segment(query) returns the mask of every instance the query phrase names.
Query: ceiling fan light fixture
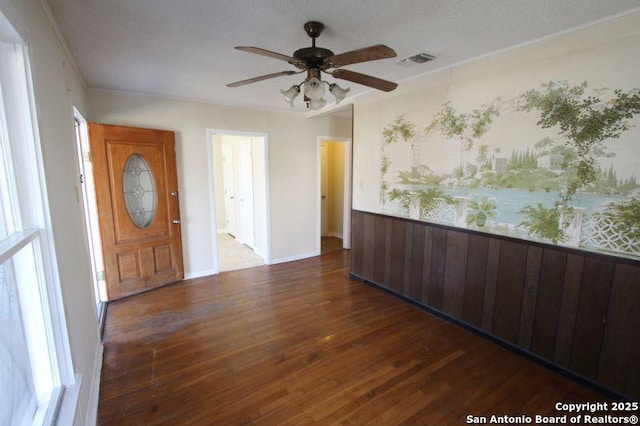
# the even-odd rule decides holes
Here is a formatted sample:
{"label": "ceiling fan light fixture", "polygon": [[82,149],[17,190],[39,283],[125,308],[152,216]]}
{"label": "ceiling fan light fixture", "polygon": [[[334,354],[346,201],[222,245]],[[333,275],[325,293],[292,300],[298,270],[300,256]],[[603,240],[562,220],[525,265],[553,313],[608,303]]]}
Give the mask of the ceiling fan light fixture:
{"label": "ceiling fan light fixture", "polygon": [[281,71],[239,81],[227,84],[227,87],[238,87],[281,76],[289,76],[306,72],[307,76],[305,81],[286,90],[279,90],[286,100],[293,108],[293,101],[302,91],[308,108],[314,110],[321,109],[327,103],[323,98],[326,90],[325,85],[329,86],[330,93],[335,97],[336,105],[346,98],[350,88],[343,88],[334,83],[322,82],[321,75],[322,71],[336,78],[346,80],[386,92],[393,91],[398,84],[368,75],[341,68],[348,65],[371,61],[391,58],[396,56],[396,52],[383,44],[379,44],[338,54],[334,54],[331,50],[316,46],[316,38],[320,36],[324,28],[322,23],[315,21],[309,21],[304,26],[304,30],[312,40],[311,47],[299,48],[291,56],[253,46],[237,46],[235,49],[272,58],[289,63],[301,71]]}
{"label": "ceiling fan light fixture", "polygon": [[321,100],[324,95],[325,91],[325,87],[322,81],[317,77],[309,77],[304,83],[304,92],[305,96],[312,100]]}
{"label": "ceiling fan light fixture", "polygon": [[300,86],[296,85],[292,85],[288,90],[282,90],[280,91],[281,93],[284,97],[287,103],[288,102],[293,108],[293,102],[296,97],[300,94]]}
{"label": "ceiling fan light fixture", "polygon": [[350,88],[345,89],[341,87],[337,84],[333,83],[329,85],[329,89],[330,93],[334,96],[336,100],[336,104],[338,104],[345,98],[347,94],[350,90]]}

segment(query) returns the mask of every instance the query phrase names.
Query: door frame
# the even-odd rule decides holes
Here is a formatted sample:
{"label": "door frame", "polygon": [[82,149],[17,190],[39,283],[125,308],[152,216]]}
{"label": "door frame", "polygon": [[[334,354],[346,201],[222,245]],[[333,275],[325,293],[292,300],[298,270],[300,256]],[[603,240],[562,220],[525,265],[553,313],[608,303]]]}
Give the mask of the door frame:
{"label": "door frame", "polygon": [[106,312],[105,305],[107,298],[106,284],[104,278],[104,265],[95,190],[91,158],[91,153],[87,121],[77,108],[73,107],[74,127],[76,122],[78,126],[77,130],[79,138],[76,142],[76,150],[80,175],[79,179],[78,196],[83,214],[83,227],[91,264],[92,281],[96,303],[97,314],[102,327]]}
{"label": "door frame", "polygon": [[352,178],[352,138],[325,136],[317,136],[317,159],[318,169],[317,182],[317,210],[318,215],[317,224],[317,252],[321,253],[322,215],[321,191],[322,173],[322,142],[341,142],[345,144],[344,173],[344,183],[343,224],[343,249],[351,249],[351,228]]}
{"label": "door frame", "polygon": [[270,187],[270,176],[268,156],[269,150],[269,139],[267,133],[208,128],[206,131],[206,139],[209,179],[209,188],[211,219],[210,225],[212,232],[213,266],[211,273],[216,274],[220,273],[219,255],[219,251],[217,239],[217,224],[216,209],[217,203],[215,189],[216,185],[215,176],[214,161],[213,136],[218,135],[245,136],[249,138],[262,138],[264,145],[264,170],[265,174],[264,178],[265,184],[265,226],[266,250],[264,258],[267,265],[272,264],[271,241],[271,219],[270,214],[271,210]]}

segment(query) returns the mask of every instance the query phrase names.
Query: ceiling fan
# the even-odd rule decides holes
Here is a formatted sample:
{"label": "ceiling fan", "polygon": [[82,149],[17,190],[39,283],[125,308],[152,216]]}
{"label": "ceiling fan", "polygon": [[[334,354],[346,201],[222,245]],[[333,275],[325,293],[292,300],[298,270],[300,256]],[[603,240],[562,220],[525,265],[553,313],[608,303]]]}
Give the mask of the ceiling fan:
{"label": "ceiling fan", "polygon": [[273,58],[287,62],[299,69],[299,71],[289,70],[268,74],[227,84],[227,87],[237,87],[281,76],[288,76],[307,72],[307,78],[299,85],[293,85],[290,89],[281,91],[287,101],[293,106],[293,101],[300,92],[302,87],[309,109],[321,109],[326,103],[323,98],[325,90],[325,84],[329,86],[329,90],[336,98],[336,104],[343,100],[350,88],[344,89],[334,83],[330,84],[321,80],[321,71],[338,79],[346,80],[386,92],[392,91],[397,87],[396,83],[368,75],[340,68],[352,64],[395,57],[396,53],[392,48],[380,44],[335,55],[331,50],[316,46],[316,38],[320,36],[324,28],[323,24],[312,20],[303,26],[308,36],[312,38],[312,46],[299,49],[290,56],[252,46],[239,46],[234,48],[239,50]]}

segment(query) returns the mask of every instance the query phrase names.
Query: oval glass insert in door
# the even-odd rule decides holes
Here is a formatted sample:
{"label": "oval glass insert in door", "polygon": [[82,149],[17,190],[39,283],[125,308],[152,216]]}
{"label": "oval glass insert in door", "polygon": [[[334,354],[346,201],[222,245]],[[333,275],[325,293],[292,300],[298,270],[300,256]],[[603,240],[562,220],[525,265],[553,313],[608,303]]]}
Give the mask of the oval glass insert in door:
{"label": "oval glass insert in door", "polygon": [[143,229],[147,228],[151,223],[156,213],[157,203],[157,192],[153,173],[149,165],[140,154],[133,154],[126,161],[123,173],[123,194],[128,215],[137,228]]}

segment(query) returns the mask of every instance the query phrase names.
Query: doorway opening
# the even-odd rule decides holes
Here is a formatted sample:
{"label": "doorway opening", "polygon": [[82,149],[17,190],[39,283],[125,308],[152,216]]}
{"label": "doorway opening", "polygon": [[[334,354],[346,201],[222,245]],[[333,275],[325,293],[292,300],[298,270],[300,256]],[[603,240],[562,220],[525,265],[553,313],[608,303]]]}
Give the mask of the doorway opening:
{"label": "doorway opening", "polygon": [[210,185],[212,193],[212,215],[214,259],[214,273],[247,268],[270,263],[269,207],[268,202],[267,138],[267,134],[222,130],[208,130],[208,137],[210,152],[209,158],[210,170]]}
{"label": "doorway opening", "polygon": [[89,251],[95,300],[95,308],[102,327],[105,311],[104,307],[107,299],[103,257],[99,227],[96,197],[90,147],[86,120],[74,107],[74,122],[76,149],[80,174],[79,178],[80,184],[78,191],[78,198],[81,199],[84,217],[84,228]]}
{"label": "doorway opening", "polygon": [[333,250],[350,248],[351,214],[351,150],[352,144],[351,139],[332,137],[319,137],[320,185],[319,217],[320,253],[324,254]]}

